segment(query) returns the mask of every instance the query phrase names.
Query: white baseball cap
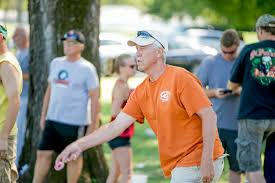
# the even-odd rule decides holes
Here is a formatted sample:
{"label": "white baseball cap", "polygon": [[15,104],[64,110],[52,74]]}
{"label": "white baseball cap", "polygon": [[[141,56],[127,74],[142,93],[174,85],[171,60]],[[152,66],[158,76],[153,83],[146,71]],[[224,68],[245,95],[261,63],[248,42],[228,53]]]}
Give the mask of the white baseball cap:
{"label": "white baseball cap", "polygon": [[128,46],[134,46],[138,45],[140,46],[144,46],[152,44],[156,41],[164,48],[165,52],[169,51],[168,50],[168,44],[166,39],[160,32],[151,30],[142,30],[137,32],[137,37],[136,37],[132,39],[127,42]]}

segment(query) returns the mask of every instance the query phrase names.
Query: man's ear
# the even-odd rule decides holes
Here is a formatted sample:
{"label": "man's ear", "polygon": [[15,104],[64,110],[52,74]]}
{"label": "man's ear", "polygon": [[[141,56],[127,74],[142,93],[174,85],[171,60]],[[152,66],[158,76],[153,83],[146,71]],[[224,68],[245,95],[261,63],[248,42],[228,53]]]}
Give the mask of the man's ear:
{"label": "man's ear", "polygon": [[157,50],[157,56],[158,58],[163,57],[163,49],[159,48]]}

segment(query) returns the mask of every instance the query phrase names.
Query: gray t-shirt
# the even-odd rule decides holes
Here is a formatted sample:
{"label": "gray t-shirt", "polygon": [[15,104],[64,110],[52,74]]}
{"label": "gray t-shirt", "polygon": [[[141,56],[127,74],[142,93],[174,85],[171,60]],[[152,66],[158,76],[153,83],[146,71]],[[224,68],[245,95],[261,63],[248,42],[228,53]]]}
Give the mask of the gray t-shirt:
{"label": "gray t-shirt", "polygon": [[[231,74],[231,69],[235,61],[232,62],[224,60],[221,54],[217,54],[216,56],[211,57],[207,57],[202,63],[198,71],[197,75],[201,82],[204,87],[208,86],[210,90],[211,89],[222,88],[227,88],[227,83],[230,78]],[[231,95],[223,99],[214,98],[214,97],[210,99],[213,104],[213,109],[217,114],[218,128],[233,130],[237,130],[237,117],[239,105],[239,96],[235,95]]]}
{"label": "gray t-shirt", "polygon": [[[16,55],[16,57],[18,60],[23,73],[29,73],[29,62],[30,58],[29,53],[29,49],[23,49],[21,50],[17,50]],[[23,88],[22,90],[21,97],[28,97],[28,91],[29,85],[29,81],[24,80],[23,83]]]}
{"label": "gray t-shirt", "polygon": [[72,62],[67,61],[65,57],[59,57],[54,59],[51,63],[50,68],[50,73],[48,79],[51,86],[51,93],[47,115],[47,119],[67,124],[80,126],[89,124],[90,122],[87,118],[87,112],[89,97],[89,91],[99,87],[99,83],[97,74],[96,69],[93,64],[92,64],[83,58],[79,59],[78,61]]}

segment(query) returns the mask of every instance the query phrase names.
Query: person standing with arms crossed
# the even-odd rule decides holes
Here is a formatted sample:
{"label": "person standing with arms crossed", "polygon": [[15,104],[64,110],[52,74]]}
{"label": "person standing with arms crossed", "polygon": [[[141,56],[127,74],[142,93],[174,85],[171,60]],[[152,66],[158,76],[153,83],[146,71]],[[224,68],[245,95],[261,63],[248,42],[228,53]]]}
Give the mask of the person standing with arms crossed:
{"label": "person standing with arms crossed", "polygon": [[115,138],[136,121],[144,124],[144,118],[146,118],[157,137],[158,143],[161,166],[165,177],[171,177],[171,183],[197,182],[203,181],[204,183],[217,182],[222,173],[223,167],[223,148],[219,138],[216,126],[216,116],[211,106],[209,99],[205,94],[199,81],[196,77],[185,69],[168,65],[165,64],[165,54],[168,49],[168,44],[165,38],[159,32],[150,30],[137,31],[137,37],[128,41],[128,46],[135,46],[137,50],[136,55],[138,70],[147,73],[148,77],[133,91],[126,105],[113,122],[105,125],[86,137],[82,138],[66,147],[56,160],[56,166],[61,166],[65,163],[77,158],[84,150]]}
{"label": "person standing with arms crossed", "polygon": [[229,29],[225,30],[221,38],[220,43],[221,52],[214,56],[208,57],[203,61],[197,74],[198,77],[202,83],[203,87],[209,87],[204,89],[206,94],[210,99],[213,104],[214,111],[217,113],[217,124],[220,138],[222,142],[225,152],[229,154],[228,158],[230,171],[229,172],[229,183],[241,183],[241,172],[236,158],[237,146],[235,140],[238,134],[237,114],[239,106],[239,100],[240,90],[236,93],[232,93],[232,91],[228,90],[227,87],[228,80],[230,79],[231,69],[234,63],[237,56],[238,49],[240,42],[238,34],[234,29]]}
{"label": "person standing with arms crossed", "polygon": [[7,183],[15,183],[18,177],[17,169],[15,164],[16,154],[16,133],[17,135],[16,118],[19,110],[20,102],[20,96],[22,89],[22,72],[19,64],[15,56],[10,52],[8,50],[6,42],[7,36],[7,30],[4,26],[0,25],[0,182]]}
{"label": "person standing with arms crossed", "polygon": [[[33,183],[42,183],[47,174],[51,164],[52,156],[54,152],[59,153],[69,144],[79,138],[93,131],[97,124],[99,88],[99,83],[97,73],[94,65],[89,62],[82,57],[81,54],[84,49],[85,38],[82,33],[74,30],[67,32],[61,40],[63,41],[64,51],[65,56],[56,58],[51,62],[48,80],[48,86],[44,98],[40,124],[43,131],[42,138],[38,147]],[[81,156],[67,164],[67,179],[68,183],[77,183],[82,170],[83,161],[83,157]],[[90,100],[91,119],[87,119],[88,110],[88,101]]]}

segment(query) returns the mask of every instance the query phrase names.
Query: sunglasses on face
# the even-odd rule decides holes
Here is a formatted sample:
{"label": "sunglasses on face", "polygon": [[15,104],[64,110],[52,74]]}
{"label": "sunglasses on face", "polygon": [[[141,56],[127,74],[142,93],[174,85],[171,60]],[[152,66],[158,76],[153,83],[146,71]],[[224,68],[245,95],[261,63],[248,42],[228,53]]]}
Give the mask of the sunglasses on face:
{"label": "sunglasses on face", "polygon": [[136,65],[128,65],[129,68],[134,69],[136,68]]}
{"label": "sunglasses on face", "polygon": [[164,47],[161,42],[160,44],[160,41],[159,41],[155,38],[149,33],[146,31],[138,31],[137,33],[137,37],[142,36],[140,37],[149,38],[150,37],[154,39],[164,48]]}
{"label": "sunglasses on face", "polygon": [[62,43],[67,46],[71,46],[79,44],[79,42],[72,40],[69,41],[67,40]]}
{"label": "sunglasses on face", "polygon": [[7,34],[7,28],[2,25],[0,25],[0,33],[2,33],[3,37],[6,38]]}
{"label": "sunglasses on face", "polygon": [[230,51],[226,51],[222,50],[223,53],[226,54],[232,55],[232,54],[236,53],[237,49],[236,50]]}

